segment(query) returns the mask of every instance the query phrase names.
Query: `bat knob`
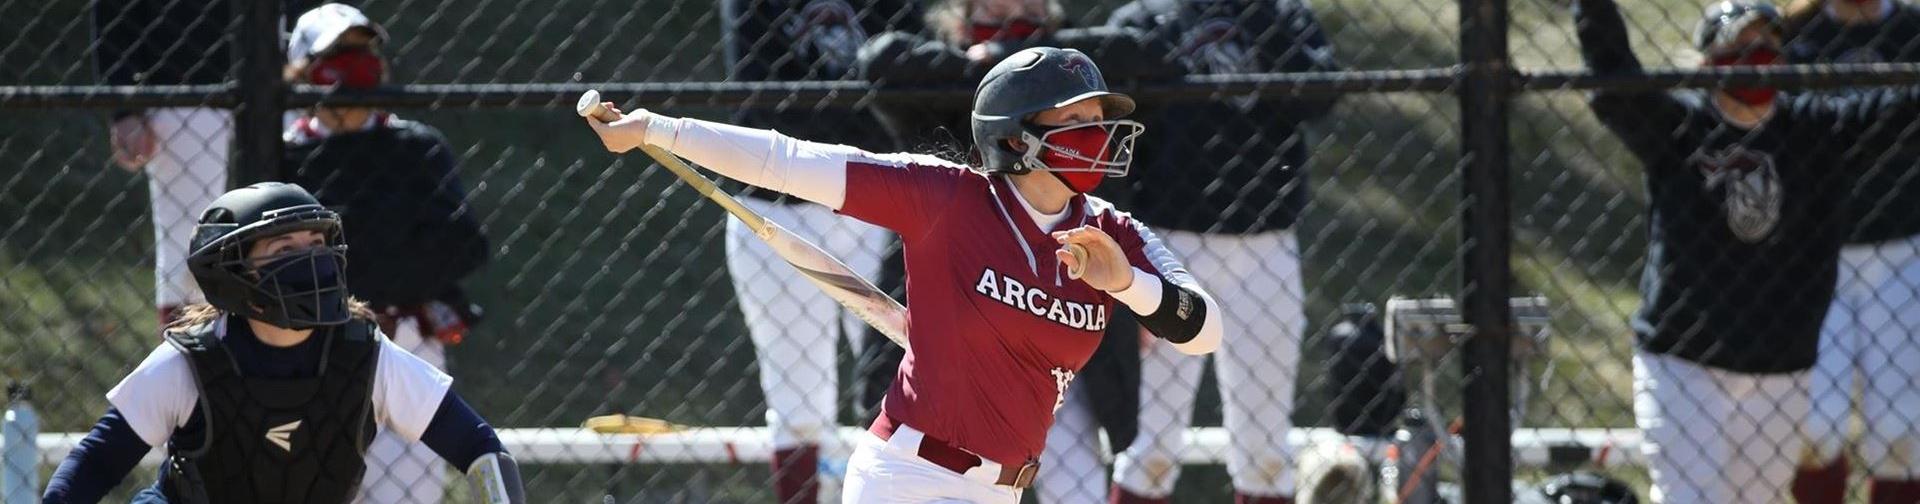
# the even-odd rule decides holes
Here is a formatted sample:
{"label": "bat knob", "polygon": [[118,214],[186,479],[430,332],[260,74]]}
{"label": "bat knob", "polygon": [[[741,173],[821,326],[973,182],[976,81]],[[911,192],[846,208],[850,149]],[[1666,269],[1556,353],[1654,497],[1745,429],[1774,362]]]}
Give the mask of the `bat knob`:
{"label": "bat knob", "polygon": [[611,122],[618,119],[605,107],[597,90],[586,90],[576,102],[576,113],[582,117],[595,119],[604,122]]}
{"label": "bat knob", "polygon": [[1077,244],[1069,244],[1064,247],[1075,259],[1074,264],[1069,267],[1067,273],[1069,278],[1076,280],[1081,279],[1087,264],[1089,254],[1084,246]]}

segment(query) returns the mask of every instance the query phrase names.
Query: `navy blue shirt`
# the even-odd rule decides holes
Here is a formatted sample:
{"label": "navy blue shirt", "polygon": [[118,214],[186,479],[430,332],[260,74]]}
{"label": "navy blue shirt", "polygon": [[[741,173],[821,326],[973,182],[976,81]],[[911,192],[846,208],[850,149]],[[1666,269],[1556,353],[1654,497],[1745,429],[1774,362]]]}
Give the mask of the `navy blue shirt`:
{"label": "navy blue shirt", "polygon": [[[1650,201],[1649,248],[1641,283],[1643,306],[1632,322],[1641,349],[1742,373],[1783,373],[1810,369],[1815,359],[1820,326],[1833,294],[1839,250],[1850,226],[1845,201],[1860,172],[1842,160],[1864,154],[1858,141],[1873,126],[1885,122],[1904,124],[1915,120],[1920,88],[1866,90],[1842,95],[1780,95],[1769,118],[1750,131],[1724,121],[1703,92],[1596,91],[1589,104],[1596,115],[1642,163]],[[1631,51],[1626,25],[1613,0],[1578,0],[1574,9],[1584,60],[1598,74],[1638,73],[1642,67]]]}
{"label": "navy blue shirt", "polygon": [[[1870,146],[1863,155],[1847,162],[1864,170],[1848,207],[1855,220],[1849,243],[1869,243],[1903,238],[1920,233],[1920,175],[1915,169],[1920,163],[1920,131],[1907,123],[1888,122],[1870,132],[1862,141]],[[1920,62],[1920,7],[1895,1],[1888,16],[1876,22],[1849,25],[1843,24],[1822,12],[1792,34],[1786,49],[1791,60],[1798,63],[1855,63]],[[1857,92],[1873,88],[1850,88],[1837,91],[1843,93]]]}
{"label": "navy blue shirt", "polygon": [[[1200,102],[1149,103],[1140,120],[1151,129],[1140,138],[1135,165],[1128,181],[1135,189],[1131,208],[1133,216],[1154,226],[1192,232],[1251,233],[1291,228],[1309,200],[1306,138],[1298,132],[1300,123],[1325,116],[1336,105],[1337,97],[1265,97],[1243,96]],[[1140,29],[1172,46],[1172,59],[1193,75],[1339,71],[1328,37],[1303,0],[1137,0],[1116,9],[1108,24]]]}

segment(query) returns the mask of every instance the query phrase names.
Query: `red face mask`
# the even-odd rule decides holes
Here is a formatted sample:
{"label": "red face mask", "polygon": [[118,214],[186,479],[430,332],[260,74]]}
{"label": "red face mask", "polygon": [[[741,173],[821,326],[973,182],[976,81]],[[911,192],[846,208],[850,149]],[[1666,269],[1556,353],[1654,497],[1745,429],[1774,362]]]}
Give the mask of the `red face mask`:
{"label": "red face mask", "polygon": [[[1758,46],[1737,50],[1719,52],[1709,57],[1707,65],[1718,67],[1734,67],[1769,66],[1778,64],[1784,59],[1782,54],[1778,49],[1767,46]],[[1729,95],[1741,103],[1752,106],[1763,106],[1771,103],[1777,95],[1777,89],[1770,87],[1733,87],[1725,90]]]}
{"label": "red face mask", "polygon": [[[1041,147],[1036,159],[1076,193],[1092,192],[1108,175],[1125,175],[1132,156],[1132,143],[1142,130],[1139,123],[1132,121],[1102,121],[1057,128],[1043,133],[1037,140]],[[1029,134],[1029,141],[1034,141]]]}
{"label": "red face mask", "polygon": [[1026,40],[1042,30],[1042,24],[1026,19],[1015,19],[1000,23],[989,23],[975,22],[969,27],[970,41],[978,43],[1000,40]]}
{"label": "red face mask", "polygon": [[307,79],[310,84],[325,86],[335,84],[348,89],[369,89],[378,87],[383,81],[385,65],[381,58],[369,48],[358,47],[338,50],[319,57],[307,68]]}

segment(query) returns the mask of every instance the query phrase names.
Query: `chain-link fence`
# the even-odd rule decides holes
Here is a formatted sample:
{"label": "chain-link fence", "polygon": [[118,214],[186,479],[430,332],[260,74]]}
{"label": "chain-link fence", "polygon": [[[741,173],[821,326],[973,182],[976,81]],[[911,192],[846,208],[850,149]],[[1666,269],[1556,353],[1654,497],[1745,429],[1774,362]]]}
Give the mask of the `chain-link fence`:
{"label": "chain-link fence", "polygon": [[[1920,8],[1888,0],[1815,0],[1773,10],[1692,2],[1275,0],[1249,1],[850,0],[357,2],[377,32],[339,11],[298,22],[317,2],[0,0],[0,311],[0,373],[29,392],[10,401],[0,502],[35,500],[49,480],[89,488],[53,471],[79,445],[112,459],[95,429],[151,446],[199,429],[187,380],[140,386],[169,367],[160,321],[187,316],[203,294],[185,265],[195,221],[222,190],[266,179],[301,184],[344,219],[348,284],[395,343],[455,377],[452,389],[498,432],[537,502],[746,502],[834,500],[894,378],[901,351],[848,315],[721,210],[643,156],[609,154],[566,105],[590,88],[627,107],[775,130],[800,139],[977,161],[967,120],[973,86],[991,64],[1027,44],[1082,48],[1116,88],[1134,94],[1146,129],[1129,174],[1095,190],[1152,228],[1209,292],[1226,326],[1224,345],[1209,358],[1183,356],[1118,312],[1055,411],[1031,502],[1212,502],[1292,496],[1303,502],[1490,502],[1543,497],[1534,485],[1579,470],[1610,476],[1641,497],[1670,502],[1834,502],[1919,502],[1916,310],[1912,132],[1920,102]],[[902,245],[893,234],[811,204],[733,185],[745,205],[808,238],[898,297],[905,293]],[[368,449],[367,502],[428,502],[469,498],[446,446],[408,445],[386,432]],[[374,416],[415,438],[437,410],[433,395],[384,400]],[[274,377],[303,351],[255,346],[240,374]],[[159,447],[108,498],[121,501],[155,483]],[[915,355],[920,362],[978,356]]]}

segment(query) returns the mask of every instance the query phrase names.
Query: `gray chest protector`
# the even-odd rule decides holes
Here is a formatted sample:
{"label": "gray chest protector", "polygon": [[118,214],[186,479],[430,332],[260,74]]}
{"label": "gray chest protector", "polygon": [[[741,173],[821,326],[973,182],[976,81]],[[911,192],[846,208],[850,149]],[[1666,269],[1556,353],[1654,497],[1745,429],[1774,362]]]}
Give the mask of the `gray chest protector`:
{"label": "gray chest protector", "polygon": [[318,328],[313,336],[323,338],[318,375],[311,378],[273,379],[246,376],[211,324],[167,331],[166,340],[188,356],[199,393],[198,406],[206,425],[198,446],[172,446],[163,484],[168,494],[184,504],[259,503],[263,504],[346,503],[355,495],[366,468],[362,458],[375,433],[371,394],[379,347],[371,321],[353,320],[342,326]]}

